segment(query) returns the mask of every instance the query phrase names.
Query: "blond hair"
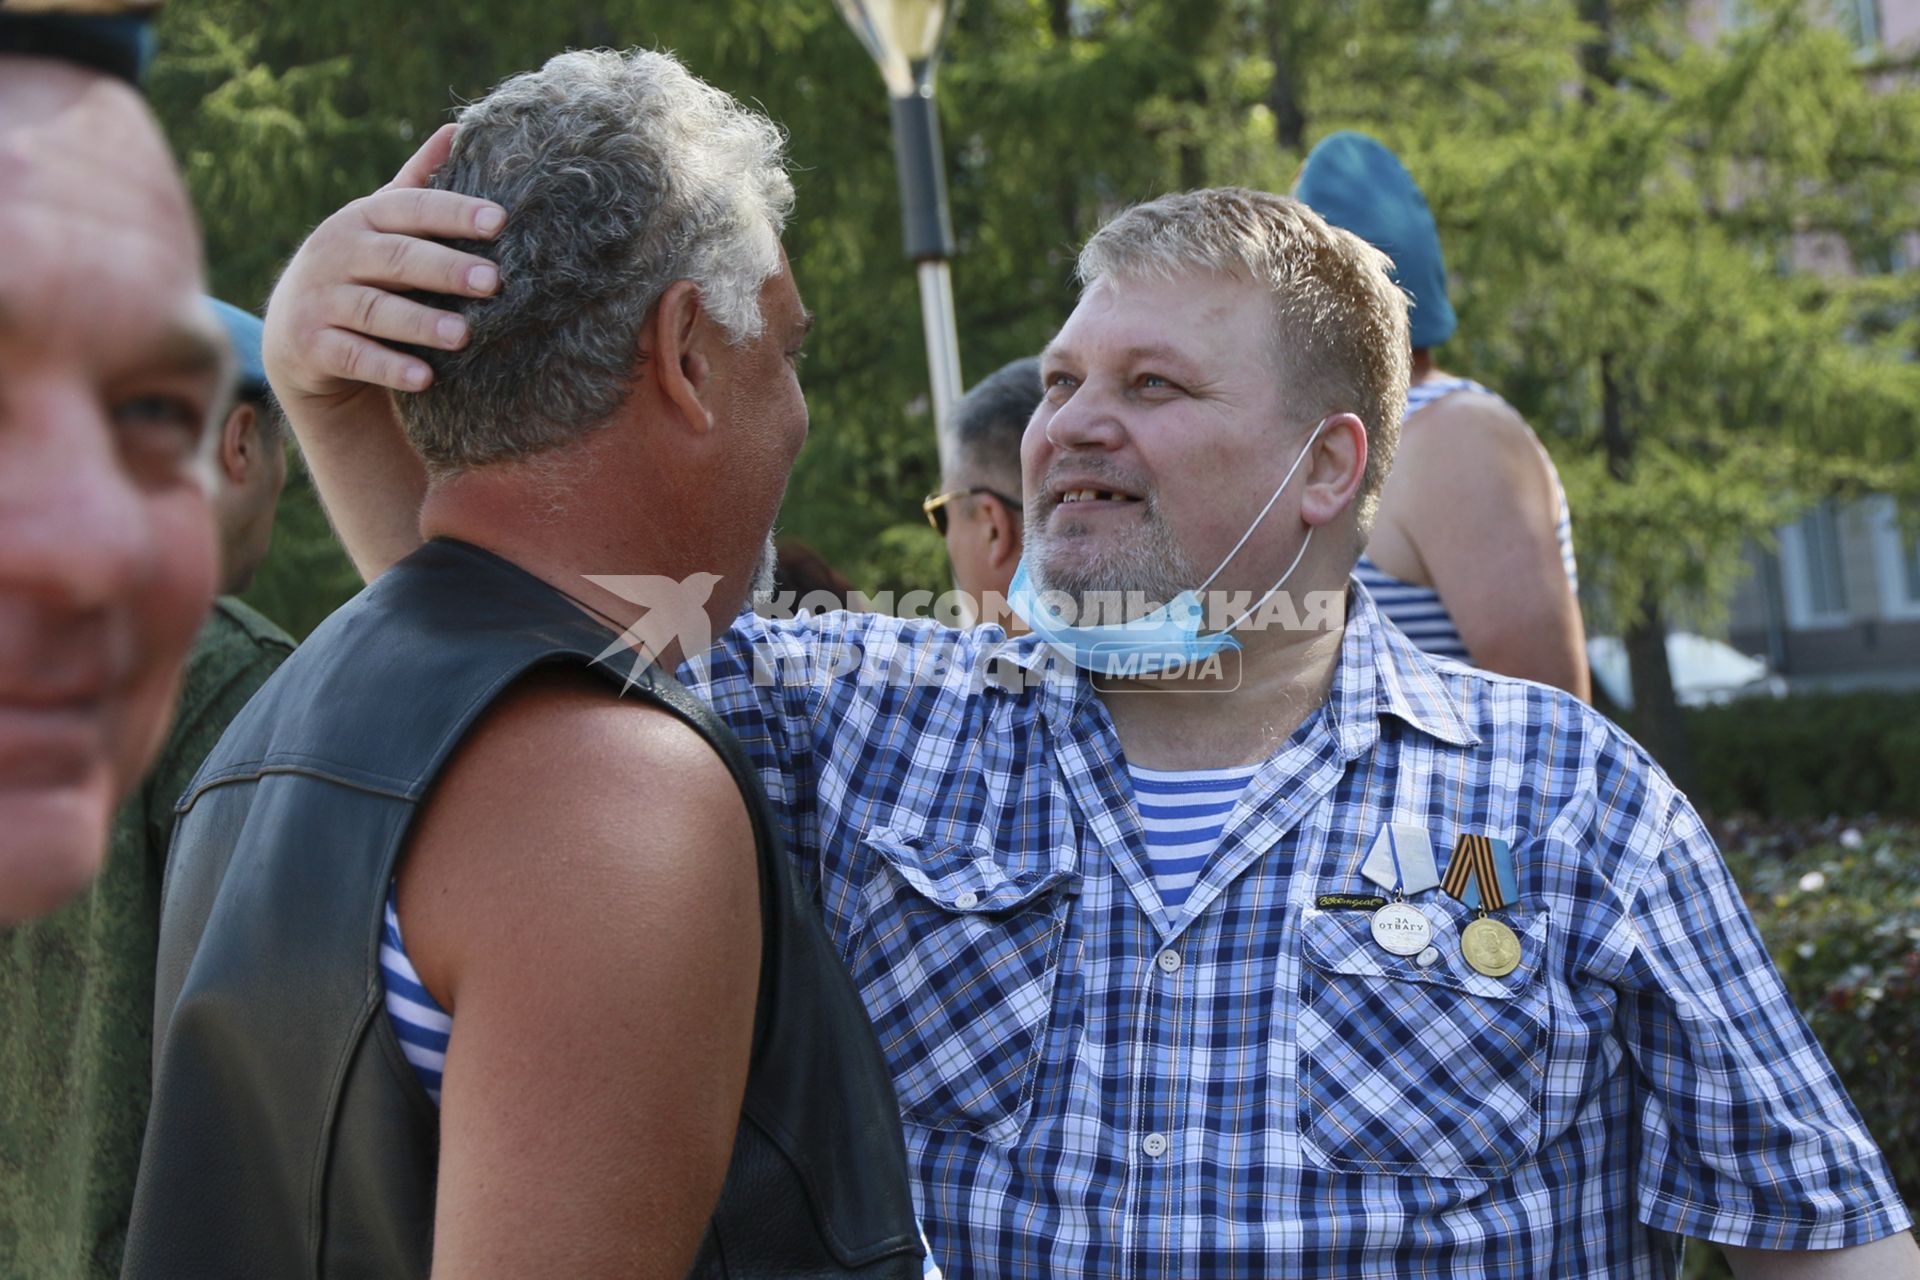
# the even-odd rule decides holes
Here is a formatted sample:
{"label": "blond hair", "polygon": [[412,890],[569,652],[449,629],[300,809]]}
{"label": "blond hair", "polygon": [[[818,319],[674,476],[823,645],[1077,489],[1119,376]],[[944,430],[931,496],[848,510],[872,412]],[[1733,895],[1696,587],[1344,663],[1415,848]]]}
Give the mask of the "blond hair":
{"label": "blond hair", "polygon": [[1410,357],[1407,297],[1392,280],[1390,258],[1349,232],[1331,226],[1300,201],[1284,196],[1240,188],[1216,188],[1169,195],[1125,210],[1096,232],[1080,253],[1076,271],[1084,288],[1107,276],[1172,281],[1202,269],[1250,279],[1270,290],[1274,321],[1273,349],[1276,372],[1302,423],[1345,412],[1357,415],[1367,430],[1368,458],[1355,511],[1362,540],[1370,530],[1397,444],[1407,396]]}

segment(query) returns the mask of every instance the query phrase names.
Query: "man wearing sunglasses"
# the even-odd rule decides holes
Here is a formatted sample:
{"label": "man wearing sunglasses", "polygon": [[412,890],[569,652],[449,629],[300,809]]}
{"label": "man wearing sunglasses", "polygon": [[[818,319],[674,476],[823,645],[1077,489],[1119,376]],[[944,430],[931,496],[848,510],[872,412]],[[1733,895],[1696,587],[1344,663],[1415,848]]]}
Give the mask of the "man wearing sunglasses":
{"label": "man wearing sunglasses", "polygon": [[942,491],[926,498],[921,506],[933,528],[945,539],[957,589],[968,597],[975,619],[999,621],[1006,617],[1003,603],[1023,549],[1020,456],[1021,437],[1041,397],[1039,360],[1030,356],[1005,365],[972,388],[958,404],[954,420],[955,457]]}

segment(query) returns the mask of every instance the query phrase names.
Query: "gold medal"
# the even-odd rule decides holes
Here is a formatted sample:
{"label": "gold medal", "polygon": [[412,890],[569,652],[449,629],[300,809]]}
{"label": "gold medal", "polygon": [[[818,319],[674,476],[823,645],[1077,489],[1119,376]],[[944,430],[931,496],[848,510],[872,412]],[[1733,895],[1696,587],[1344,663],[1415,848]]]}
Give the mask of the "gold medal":
{"label": "gold medal", "polygon": [[1521,959],[1521,942],[1509,926],[1495,919],[1483,917],[1470,922],[1462,932],[1462,954],[1471,967],[1481,974],[1496,978],[1505,976],[1517,968]]}

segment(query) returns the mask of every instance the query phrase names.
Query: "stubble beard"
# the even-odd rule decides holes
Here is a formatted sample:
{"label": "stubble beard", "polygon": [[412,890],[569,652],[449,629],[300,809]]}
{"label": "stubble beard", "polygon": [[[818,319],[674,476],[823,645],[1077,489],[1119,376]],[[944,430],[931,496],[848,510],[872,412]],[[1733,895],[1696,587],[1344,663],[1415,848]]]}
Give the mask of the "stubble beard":
{"label": "stubble beard", "polygon": [[[1182,592],[1199,586],[1200,575],[1172,533],[1151,493],[1141,500],[1144,508],[1139,528],[1103,537],[1084,524],[1066,518],[1058,529],[1047,530],[1045,508],[1029,507],[1026,547],[1036,590],[1063,592],[1084,605],[1089,596],[1118,593],[1129,602],[1141,600],[1150,608],[1169,602]],[[1128,608],[1129,617],[1138,611]]]}

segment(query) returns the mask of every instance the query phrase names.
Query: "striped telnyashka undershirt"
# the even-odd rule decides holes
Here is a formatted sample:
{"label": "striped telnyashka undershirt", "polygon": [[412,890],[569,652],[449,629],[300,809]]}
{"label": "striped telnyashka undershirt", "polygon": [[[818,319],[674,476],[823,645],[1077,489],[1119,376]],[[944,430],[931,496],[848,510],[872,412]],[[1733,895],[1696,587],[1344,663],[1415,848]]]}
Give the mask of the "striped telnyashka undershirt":
{"label": "striped telnyashka undershirt", "polygon": [[1154,884],[1163,904],[1172,912],[1187,900],[1218,844],[1223,828],[1258,766],[1249,766],[1218,770],[1164,771],[1128,765],[1146,843]]}

